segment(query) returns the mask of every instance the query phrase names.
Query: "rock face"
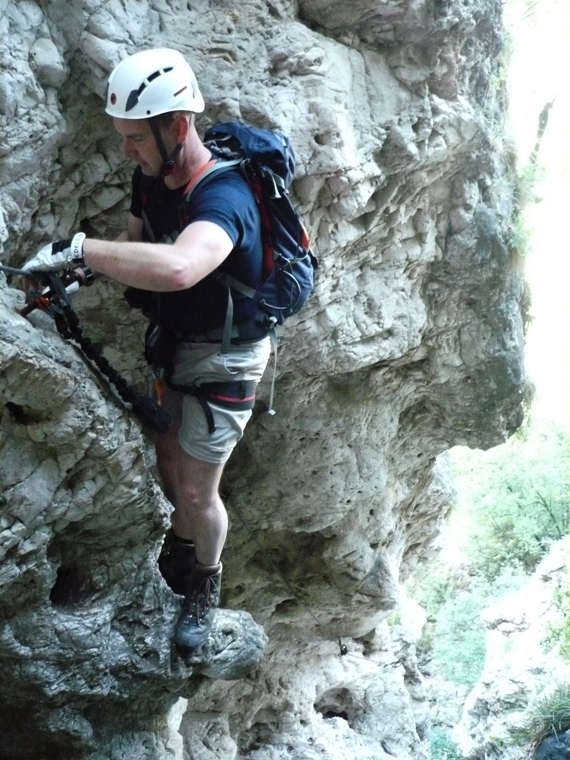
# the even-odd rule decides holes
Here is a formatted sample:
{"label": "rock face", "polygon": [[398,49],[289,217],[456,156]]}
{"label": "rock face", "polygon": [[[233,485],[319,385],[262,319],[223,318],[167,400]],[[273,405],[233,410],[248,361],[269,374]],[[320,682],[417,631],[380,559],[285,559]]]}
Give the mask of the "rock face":
{"label": "rock face", "polygon": [[[500,73],[501,23],[499,0],[359,2],[183,2],[179,0],[8,0],[0,22],[0,118],[4,134],[0,190],[2,263],[17,266],[41,245],[82,228],[89,234],[111,238],[124,229],[131,176],[101,105],[107,75],[123,56],[141,48],[167,45],[181,49],[195,69],[208,106],[199,126],[233,117],[290,133],[300,158],[294,196],[310,229],[320,264],[319,283],[309,306],[283,330],[277,368],[276,417],[263,414],[270,378],[265,382],[253,421],[227,469],[223,489],[232,524],[225,560],[223,606],[211,644],[196,662],[182,663],[170,647],[169,637],[178,602],[159,577],[155,563],[169,508],[154,482],[151,447],[140,426],[71,345],[63,341],[46,315],[19,316],[24,296],[2,276],[0,333],[1,631],[0,729],[6,760],[153,758],[237,758],[423,758],[422,720],[410,705],[417,674],[386,621],[399,602],[399,580],[427,553],[451,500],[443,453],[454,444],[488,447],[504,440],[520,424],[524,382],[522,360],[524,288],[511,236],[514,172],[502,125],[504,105]],[[117,369],[142,388],[141,323],[121,299],[121,288],[102,280],[74,298],[83,327]]]}

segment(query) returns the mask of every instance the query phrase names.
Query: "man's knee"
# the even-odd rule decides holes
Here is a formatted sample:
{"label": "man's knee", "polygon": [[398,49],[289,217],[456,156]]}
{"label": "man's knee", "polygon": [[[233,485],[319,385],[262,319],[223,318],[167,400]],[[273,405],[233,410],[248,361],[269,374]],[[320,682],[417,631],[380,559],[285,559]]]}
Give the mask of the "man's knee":
{"label": "man's knee", "polygon": [[179,449],[178,464],[178,480],[180,497],[186,508],[195,511],[203,511],[222,504],[218,489],[224,466],[224,463],[217,464],[201,461]]}
{"label": "man's knee", "polygon": [[178,493],[179,499],[179,506],[183,507],[189,513],[197,516],[213,509],[223,509],[223,503],[217,489],[209,487],[205,488],[199,482],[193,481],[179,481]]}

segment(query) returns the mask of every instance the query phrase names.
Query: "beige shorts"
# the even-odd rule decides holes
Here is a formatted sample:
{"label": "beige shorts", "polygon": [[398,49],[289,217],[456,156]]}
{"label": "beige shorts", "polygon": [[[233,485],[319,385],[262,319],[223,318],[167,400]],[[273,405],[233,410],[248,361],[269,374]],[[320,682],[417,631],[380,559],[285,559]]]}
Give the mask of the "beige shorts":
{"label": "beige shorts", "polygon": [[[204,409],[194,396],[167,388],[162,405],[172,416],[174,424],[180,424],[179,443],[184,451],[199,460],[215,464],[226,462],[240,439],[252,414],[251,410],[237,411],[209,403],[215,426],[214,432],[210,432]],[[218,344],[198,344],[182,343],[176,350],[173,373],[170,379],[173,385],[194,387],[209,382],[226,382],[236,380],[260,382],[268,361],[271,348],[270,337],[255,342],[231,346],[228,354],[222,355]]]}

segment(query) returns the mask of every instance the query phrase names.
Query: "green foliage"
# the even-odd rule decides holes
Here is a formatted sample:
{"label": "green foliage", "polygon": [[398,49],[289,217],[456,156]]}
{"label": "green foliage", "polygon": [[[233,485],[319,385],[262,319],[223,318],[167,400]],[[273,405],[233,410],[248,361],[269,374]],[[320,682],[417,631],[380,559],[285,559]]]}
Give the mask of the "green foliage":
{"label": "green foliage", "polygon": [[[519,208],[523,208],[532,203],[538,202],[540,199],[536,194],[537,186],[544,180],[545,172],[543,168],[535,163],[529,163],[517,174],[516,193],[516,197]],[[522,224],[526,223],[524,219],[521,219]]]}
{"label": "green foliage", "polygon": [[387,620],[389,626],[394,626],[399,625],[402,621],[402,615],[400,610],[393,611],[388,617]]}
{"label": "green foliage", "polygon": [[462,756],[458,754],[456,747],[448,732],[442,728],[436,726],[431,729],[430,734],[430,756],[431,760],[462,760]]}
{"label": "green foliage", "polygon": [[412,578],[408,584],[408,589],[413,597],[420,603],[426,612],[428,620],[435,618],[439,613],[443,605],[450,596],[450,592],[452,588],[456,583],[449,572],[440,569],[436,571],[432,570],[418,578],[416,582]]}
{"label": "green foliage", "polygon": [[519,215],[513,219],[511,231],[511,241],[512,245],[519,255],[524,257],[528,252],[530,248],[532,231],[526,217]]}
{"label": "green foliage", "polygon": [[546,696],[536,702],[529,711],[527,719],[524,725],[512,733],[513,740],[520,745],[531,745],[534,749],[546,736],[563,732],[570,728],[570,683],[564,682],[559,684]]}
{"label": "green foliage", "polygon": [[485,655],[485,632],[480,616],[483,609],[497,597],[521,587],[528,577],[506,570],[491,584],[463,568],[456,569],[441,567],[436,571],[425,573],[420,577],[410,580],[407,584],[408,593],[422,605],[428,618],[418,647],[429,653],[439,673],[455,683],[471,687],[476,683],[482,671]]}
{"label": "green foliage", "polygon": [[442,607],[433,631],[432,656],[438,666],[438,670],[447,678],[458,684],[473,686],[481,674],[485,656],[484,628],[479,617],[489,598],[479,590],[472,591],[463,591],[446,601]]}
{"label": "green foliage", "polygon": [[537,189],[544,178],[545,174],[544,169],[533,160],[516,175],[514,193],[517,209],[513,216],[511,223],[511,244],[520,256],[524,257],[530,250],[533,235],[528,216],[524,211],[531,204],[540,202],[541,198],[537,193]]}
{"label": "green foliage", "polygon": [[485,453],[456,451],[453,455],[457,483],[463,502],[458,508],[465,510],[469,527],[464,546],[470,571],[492,582],[507,567],[530,573],[541,559],[552,540],[561,538],[568,533],[570,523],[569,500],[568,433],[552,423],[547,426],[528,430],[524,436],[515,436],[504,445]]}
{"label": "green foliage", "polygon": [[547,649],[560,644],[560,653],[562,657],[570,661],[570,588],[566,588],[557,590],[554,597],[554,604],[558,614],[558,619],[549,625],[546,638],[543,644]]}
{"label": "green foliage", "polygon": [[[568,433],[553,423],[530,426],[513,437],[507,444],[487,452],[456,450],[451,454],[460,498],[452,514],[442,559],[424,566],[407,584],[408,593],[425,608],[428,620],[419,646],[430,654],[439,672],[456,683],[472,686],[479,677],[484,663],[485,645],[480,612],[494,600],[521,587],[542,557],[551,542],[567,534],[569,529],[569,502]],[[570,656],[570,596],[562,594],[558,602],[561,612],[560,623],[550,630],[551,645],[556,640]]]}

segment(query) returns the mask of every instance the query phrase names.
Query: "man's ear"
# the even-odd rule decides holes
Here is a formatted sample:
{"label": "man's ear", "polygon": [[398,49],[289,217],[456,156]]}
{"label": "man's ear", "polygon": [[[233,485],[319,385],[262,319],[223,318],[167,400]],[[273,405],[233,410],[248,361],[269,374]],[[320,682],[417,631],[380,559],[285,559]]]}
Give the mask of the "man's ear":
{"label": "man's ear", "polygon": [[188,135],[190,127],[189,121],[193,118],[187,114],[182,113],[176,116],[174,123],[175,129],[175,139],[178,144],[184,143]]}

